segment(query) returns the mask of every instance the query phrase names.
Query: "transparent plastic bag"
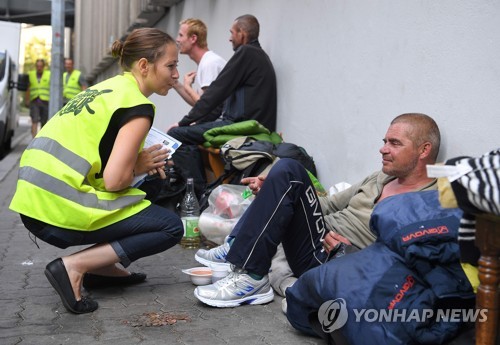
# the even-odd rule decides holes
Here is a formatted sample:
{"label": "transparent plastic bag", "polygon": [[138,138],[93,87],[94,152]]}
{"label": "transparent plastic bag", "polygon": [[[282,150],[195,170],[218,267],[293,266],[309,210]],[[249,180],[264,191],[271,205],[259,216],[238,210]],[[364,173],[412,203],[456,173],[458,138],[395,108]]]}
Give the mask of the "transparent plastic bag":
{"label": "transparent plastic bag", "polygon": [[201,233],[209,240],[218,244],[222,244],[225,238],[232,230],[242,215],[254,199],[254,196],[247,186],[230,184],[223,184],[214,189],[208,197],[208,202],[209,206],[203,211],[200,217],[198,226]]}

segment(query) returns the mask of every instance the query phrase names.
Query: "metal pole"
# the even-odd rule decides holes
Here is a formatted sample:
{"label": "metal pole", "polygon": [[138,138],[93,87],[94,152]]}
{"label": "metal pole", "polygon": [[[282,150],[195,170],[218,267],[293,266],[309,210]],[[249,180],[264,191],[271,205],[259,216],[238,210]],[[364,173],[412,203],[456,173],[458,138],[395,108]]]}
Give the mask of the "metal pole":
{"label": "metal pole", "polygon": [[64,50],[64,38],[65,16],[65,0],[52,0],[52,11],[51,15],[52,37],[51,66],[50,94],[49,111],[49,117],[52,117],[62,106],[63,101],[62,96],[62,81]]}

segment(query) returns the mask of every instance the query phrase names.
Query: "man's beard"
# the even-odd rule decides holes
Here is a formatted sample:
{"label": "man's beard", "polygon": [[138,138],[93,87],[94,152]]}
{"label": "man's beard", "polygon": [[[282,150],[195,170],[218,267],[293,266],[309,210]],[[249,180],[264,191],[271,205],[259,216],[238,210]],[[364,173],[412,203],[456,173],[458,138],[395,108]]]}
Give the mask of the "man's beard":
{"label": "man's beard", "polygon": [[418,163],[418,158],[415,158],[415,159],[411,161],[407,164],[405,166],[399,167],[383,167],[382,170],[385,174],[399,178],[406,177],[414,170]]}

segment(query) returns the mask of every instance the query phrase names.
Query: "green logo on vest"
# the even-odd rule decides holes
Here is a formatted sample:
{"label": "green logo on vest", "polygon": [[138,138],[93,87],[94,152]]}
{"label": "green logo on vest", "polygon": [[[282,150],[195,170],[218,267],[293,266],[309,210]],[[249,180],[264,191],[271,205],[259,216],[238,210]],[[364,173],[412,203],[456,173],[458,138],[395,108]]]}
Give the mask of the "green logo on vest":
{"label": "green logo on vest", "polygon": [[59,117],[66,114],[73,113],[76,117],[76,115],[80,114],[84,107],[89,113],[94,115],[95,111],[90,107],[90,103],[94,101],[96,97],[102,94],[107,93],[113,92],[113,90],[108,89],[99,91],[91,89],[86,89],[85,91],[81,92],[73,98],[63,107],[59,113]]}

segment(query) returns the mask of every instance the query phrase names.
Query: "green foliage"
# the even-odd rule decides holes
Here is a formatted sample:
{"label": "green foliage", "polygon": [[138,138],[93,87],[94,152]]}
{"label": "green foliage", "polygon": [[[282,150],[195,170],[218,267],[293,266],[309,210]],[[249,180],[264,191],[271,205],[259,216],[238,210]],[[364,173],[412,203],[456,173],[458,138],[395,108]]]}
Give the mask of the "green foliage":
{"label": "green foliage", "polygon": [[51,55],[51,44],[46,42],[44,38],[33,37],[31,40],[25,43],[25,54],[24,69],[24,73],[28,73],[30,71],[35,69],[35,63],[37,59],[44,59],[46,62],[46,69],[50,69]]}

